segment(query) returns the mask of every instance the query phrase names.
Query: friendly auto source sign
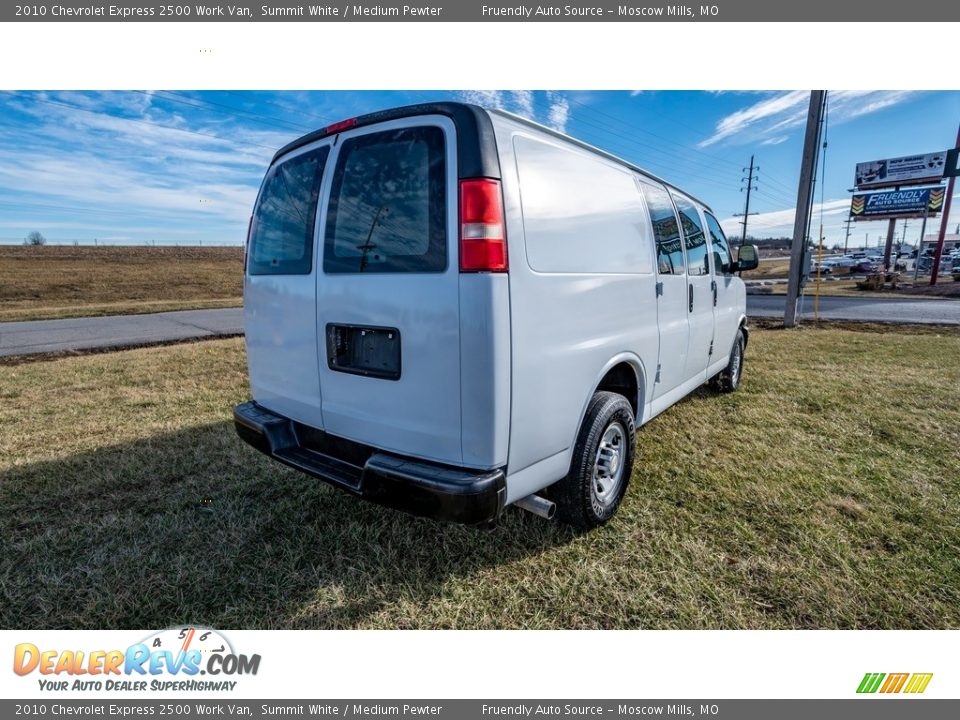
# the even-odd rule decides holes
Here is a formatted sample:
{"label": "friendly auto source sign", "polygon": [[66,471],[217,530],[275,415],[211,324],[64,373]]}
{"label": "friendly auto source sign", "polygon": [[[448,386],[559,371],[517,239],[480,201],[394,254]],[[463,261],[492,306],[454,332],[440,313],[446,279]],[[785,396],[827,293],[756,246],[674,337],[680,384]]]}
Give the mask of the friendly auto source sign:
{"label": "friendly auto source sign", "polygon": [[859,189],[874,187],[891,187],[901,185],[913,185],[933,182],[941,179],[944,173],[947,151],[909,156],[859,163],[856,166],[855,186]]}
{"label": "friendly auto source sign", "polygon": [[894,191],[886,191],[857,194],[853,196],[850,213],[854,220],[916,217],[925,215],[934,216],[939,213],[943,205],[945,192],[942,188],[922,188]]}

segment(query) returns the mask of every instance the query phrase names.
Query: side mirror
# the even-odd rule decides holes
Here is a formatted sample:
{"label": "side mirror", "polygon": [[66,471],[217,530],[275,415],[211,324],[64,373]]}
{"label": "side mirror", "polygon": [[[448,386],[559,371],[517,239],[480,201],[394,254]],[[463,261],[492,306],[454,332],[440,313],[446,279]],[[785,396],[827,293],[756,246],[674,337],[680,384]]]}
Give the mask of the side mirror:
{"label": "side mirror", "polygon": [[739,247],[737,263],[736,261],[733,271],[740,272],[752,270],[757,268],[759,263],[759,253],[756,245],[743,245]]}

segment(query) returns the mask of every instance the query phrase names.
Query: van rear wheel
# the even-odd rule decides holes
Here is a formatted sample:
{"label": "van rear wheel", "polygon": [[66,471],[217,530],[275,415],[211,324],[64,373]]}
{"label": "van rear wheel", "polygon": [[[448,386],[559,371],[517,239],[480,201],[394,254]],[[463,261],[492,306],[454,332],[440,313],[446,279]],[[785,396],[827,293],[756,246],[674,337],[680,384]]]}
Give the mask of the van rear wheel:
{"label": "van rear wheel", "polygon": [[580,530],[588,530],[600,526],[609,520],[619,507],[628,486],[633,465],[635,442],[634,414],[631,405],[622,395],[606,391],[594,393],[579,433],[568,475],[552,487],[550,494],[557,506],[557,517],[562,521]]}

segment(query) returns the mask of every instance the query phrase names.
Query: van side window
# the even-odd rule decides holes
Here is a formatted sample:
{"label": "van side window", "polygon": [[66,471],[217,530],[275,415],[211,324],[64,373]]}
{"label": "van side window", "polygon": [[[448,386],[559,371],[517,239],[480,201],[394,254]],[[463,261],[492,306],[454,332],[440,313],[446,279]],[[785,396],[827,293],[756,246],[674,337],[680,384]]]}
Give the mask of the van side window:
{"label": "van side window", "polygon": [[673,204],[667,192],[657,187],[644,185],[645,195],[653,227],[657,251],[657,261],[660,274],[684,274],[684,259],[678,221]]}
{"label": "van side window", "polygon": [[688,274],[694,276],[710,275],[710,271],[707,251],[706,238],[697,208],[688,199],[678,196],[674,196],[683,232],[687,260]]}
{"label": "van side window", "polygon": [[438,127],[425,126],[359,135],[344,141],[340,150],[331,188],[325,236],[323,267],[326,273],[359,273],[442,272],[447,266],[447,209],[445,143],[443,131]]}
{"label": "van side window", "polygon": [[289,274],[309,274],[312,268],[313,238],[319,191],[324,168],[330,148],[325,146],[285,161],[271,168],[265,180],[251,221],[248,266],[250,275]]}
{"label": "van side window", "polygon": [[732,256],[728,242],[718,222],[712,214],[704,212],[706,220],[707,228],[709,233],[712,247],[715,273],[722,274],[729,273],[732,262]]}

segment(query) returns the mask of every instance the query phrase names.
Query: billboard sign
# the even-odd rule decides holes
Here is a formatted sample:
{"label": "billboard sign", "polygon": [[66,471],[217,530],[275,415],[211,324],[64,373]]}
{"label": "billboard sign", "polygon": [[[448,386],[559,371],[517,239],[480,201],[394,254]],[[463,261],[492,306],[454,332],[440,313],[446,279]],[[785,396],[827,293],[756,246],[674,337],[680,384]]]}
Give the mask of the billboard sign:
{"label": "billboard sign", "polygon": [[960,176],[960,148],[955,148],[957,149],[949,150],[946,154],[946,163],[944,173],[944,178]]}
{"label": "billboard sign", "polygon": [[915,188],[903,190],[862,193],[855,194],[852,199],[850,215],[855,220],[870,220],[932,216],[936,216],[942,209],[945,197],[945,191],[943,187]]}
{"label": "billboard sign", "polygon": [[946,164],[947,151],[894,158],[856,164],[855,185],[858,189],[874,187],[887,187],[922,184],[938,181],[943,177]]}

